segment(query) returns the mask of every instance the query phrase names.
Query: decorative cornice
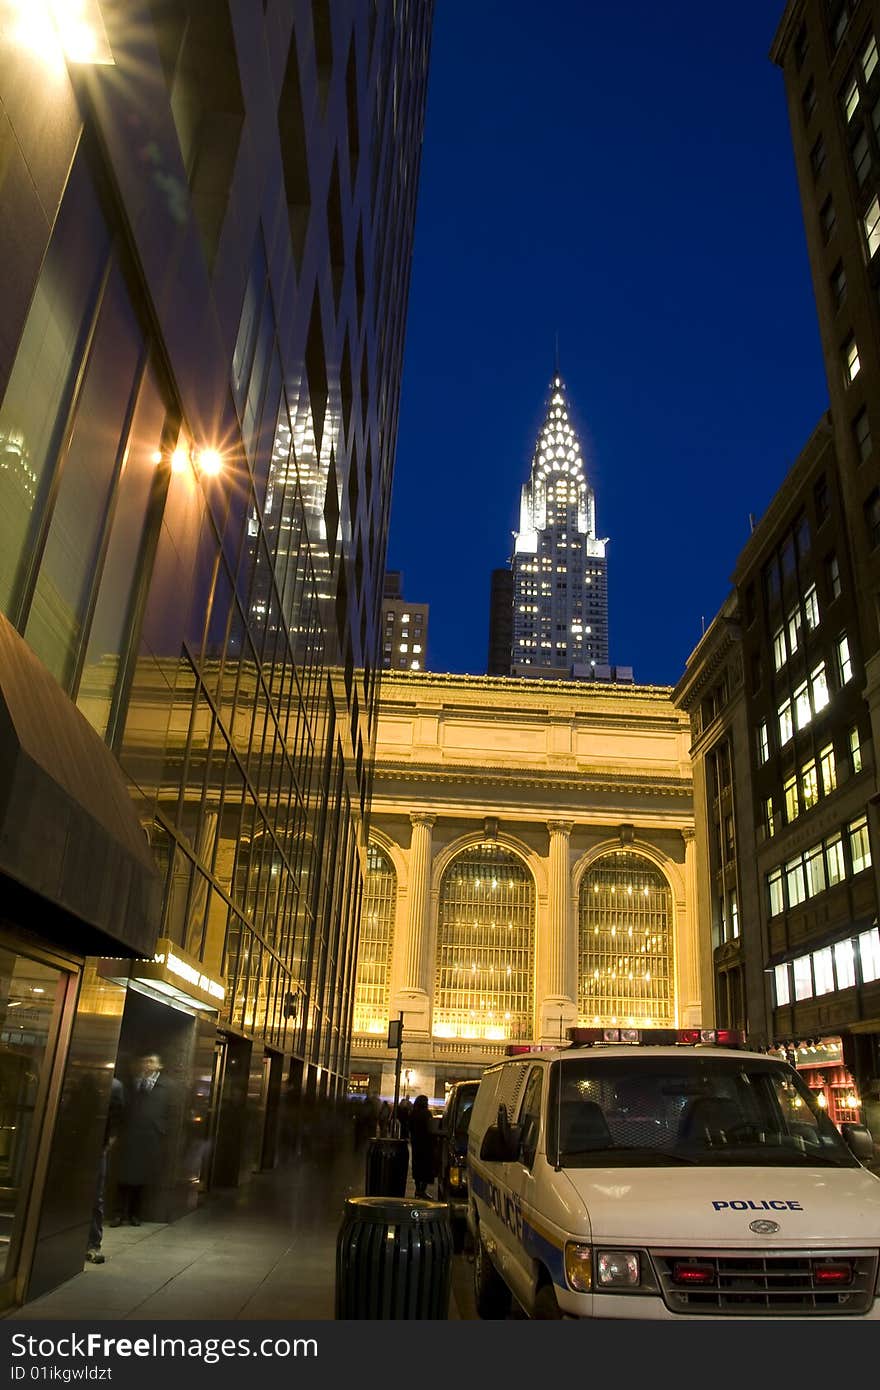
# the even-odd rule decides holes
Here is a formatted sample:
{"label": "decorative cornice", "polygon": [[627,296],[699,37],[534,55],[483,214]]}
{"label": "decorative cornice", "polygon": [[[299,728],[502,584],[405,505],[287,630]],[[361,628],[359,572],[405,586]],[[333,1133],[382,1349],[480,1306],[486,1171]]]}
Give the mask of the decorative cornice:
{"label": "decorative cornice", "polygon": [[483,691],[494,690],[512,695],[528,695],[547,692],[577,700],[587,697],[625,702],[640,699],[669,700],[673,688],[668,685],[618,684],[614,682],[566,680],[546,680],[538,678],[508,677],[417,671],[382,672],[382,704],[386,698],[385,690],[397,683],[415,689],[437,687],[457,687]]}
{"label": "decorative cornice", "polygon": [[544,787],[555,790],[572,790],[582,796],[588,792],[633,792],[692,797],[693,780],[689,774],[676,779],[665,777],[653,780],[643,774],[616,773],[612,776],[593,770],[572,769],[563,773],[557,772],[493,766],[476,767],[469,765],[462,767],[445,764],[441,767],[417,763],[394,764],[376,762],[373,783],[393,781],[445,784],[458,783],[487,786],[493,782],[524,787]]}

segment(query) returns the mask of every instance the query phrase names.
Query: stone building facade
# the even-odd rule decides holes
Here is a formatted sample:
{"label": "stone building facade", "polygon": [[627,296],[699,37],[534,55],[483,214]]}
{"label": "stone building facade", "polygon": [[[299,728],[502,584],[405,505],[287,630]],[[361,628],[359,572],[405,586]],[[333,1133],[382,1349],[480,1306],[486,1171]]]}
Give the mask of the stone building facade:
{"label": "stone building facade", "polygon": [[383,680],[378,726],[368,869],[363,900],[351,1059],[352,1087],[392,1094],[394,1058],[386,1045],[388,1020],[404,1014],[403,1090],[441,1100],[447,1082],[478,1073],[513,1042],[553,1043],[576,1021],[611,1026],[708,1023],[700,1002],[712,992],[697,921],[689,726],[664,687],[616,686],[403,672]]}

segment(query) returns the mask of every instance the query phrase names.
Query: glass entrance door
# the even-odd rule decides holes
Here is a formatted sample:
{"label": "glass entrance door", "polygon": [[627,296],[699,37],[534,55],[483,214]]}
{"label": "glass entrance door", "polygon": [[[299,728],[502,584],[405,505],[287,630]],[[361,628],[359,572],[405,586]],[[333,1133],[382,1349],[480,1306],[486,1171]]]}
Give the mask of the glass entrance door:
{"label": "glass entrance door", "polygon": [[0,1306],[13,1301],[21,1263],[24,1229],[31,1201],[41,1183],[39,1159],[48,1145],[49,1135],[44,1133],[50,1085],[53,1078],[63,1005],[71,974],[0,945]]}

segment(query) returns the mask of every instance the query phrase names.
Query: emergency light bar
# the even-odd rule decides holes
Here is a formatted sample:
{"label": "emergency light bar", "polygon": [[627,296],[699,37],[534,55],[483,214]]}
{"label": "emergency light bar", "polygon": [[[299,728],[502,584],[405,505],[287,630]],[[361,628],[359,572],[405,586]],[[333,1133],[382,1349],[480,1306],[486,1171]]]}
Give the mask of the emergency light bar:
{"label": "emergency light bar", "polygon": [[571,1027],[568,1031],[569,1038],[574,1046],[586,1046],[598,1043],[667,1046],[708,1044],[721,1046],[740,1047],[745,1045],[745,1034],[742,1030],[689,1028],[680,1029],[596,1028]]}

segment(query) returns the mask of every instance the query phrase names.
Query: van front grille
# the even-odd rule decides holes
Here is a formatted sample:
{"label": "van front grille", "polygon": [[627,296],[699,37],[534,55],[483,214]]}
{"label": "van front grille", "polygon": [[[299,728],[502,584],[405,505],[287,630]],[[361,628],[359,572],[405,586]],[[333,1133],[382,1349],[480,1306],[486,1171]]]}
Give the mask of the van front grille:
{"label": "van front grille", "polygon": [[857,1315],[866,1313],[872,1305],[877,1274],[877,1251],[808,1251],[710,1252],[651,1250],[651,1256],[666,1306],[673,1312],[689,1314],[762,1316],[811,1315]]}

